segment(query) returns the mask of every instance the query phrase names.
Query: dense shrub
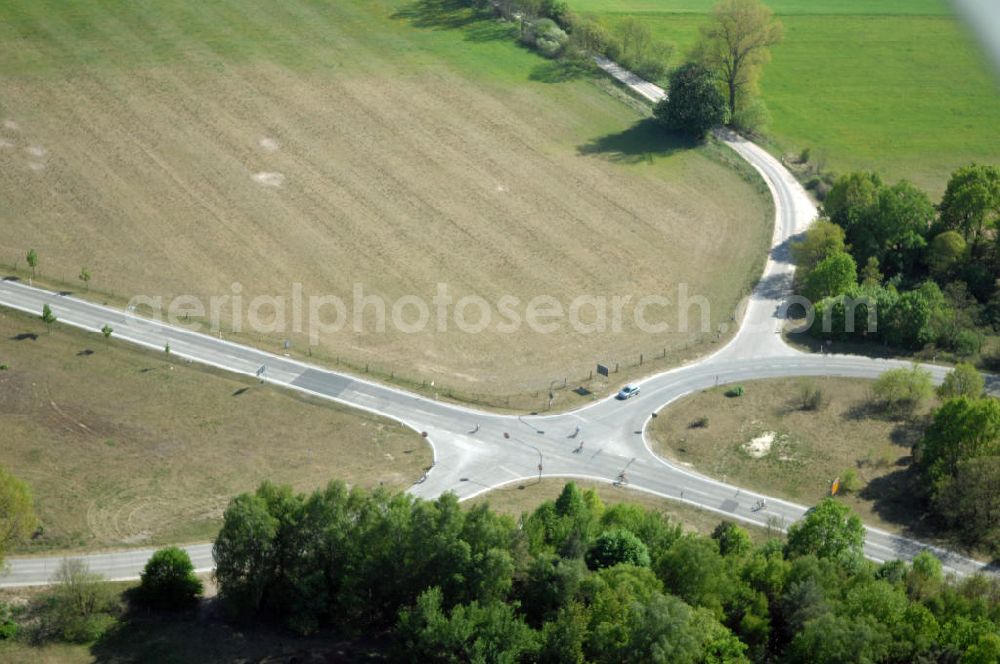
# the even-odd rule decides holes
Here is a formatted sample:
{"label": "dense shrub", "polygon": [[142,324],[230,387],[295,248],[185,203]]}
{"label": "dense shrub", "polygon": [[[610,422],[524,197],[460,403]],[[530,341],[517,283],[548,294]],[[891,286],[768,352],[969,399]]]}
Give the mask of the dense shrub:
{"label": "dense shrub", "polygon": [[41,641],[60,640],[75,643],[87,643],[96,640],[115,624],[118,605],[116,594],[102,576],[91,572],[80,560],[69,559],[63,561],[54,578],[55,584],[49,592],[40,598],[37,612],[39,619],[35,627],[34,640]]}
{"label": "dense shrub", "polygon": [[193,565],[187,552],[176,547],[168,547],[156,551],[146,564],[141,576],[141,582],[138,592],[139,599],[144,603],[155,608],[172,610],[188,608],[196,604],[202,592],[202,583],[195,574]]}

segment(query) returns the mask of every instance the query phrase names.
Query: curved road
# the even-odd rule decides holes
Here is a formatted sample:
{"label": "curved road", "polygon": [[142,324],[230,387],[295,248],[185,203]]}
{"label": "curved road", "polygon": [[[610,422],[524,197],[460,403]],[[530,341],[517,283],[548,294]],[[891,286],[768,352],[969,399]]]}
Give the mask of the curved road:
{"label": "curved road", "polygon": [[[641,395],[623,403],[609,397],[568,413],[528,417],[492,414],[441,402],[206,335],[140,318],[129,313],[9,281],[0,282],[0,304],[35,314],[47,303],[61,322],[93,332],[110,323],[117,338],[159,350],[168,342],[175,357],[251,376],[265,365],[266,381],[392,418],[428,435],[434,451],[434,466],[424,479],[409,489],[416,496],[429,499],[451,490],[463,500],[502,485],[538,477],[574,477],[613,482],[626,467],[630,487],[684,502],[748,523],[783,528],[802,517],[807,507],[755,493],[706,477],[655,456],[645,436],[647,421],[664,405],[687,394],[716,385],[763,378],[816,375],[873,378],[889,368],[909,363],[854,356],[805,354],[791,348],[782,341],[782,301],[789,295],[793,269],[787,243],[816,217],[816,209],[800,185],[776,159],[757,146],[733,134],[718,135],[762,174],[774,197],[776,218],[772,247],[761,279],[748,301],[738,333],[725,347],[700,361],[643,379]],[[865,554],[874,560],[909,559],[921,550],[932,549],[955,574],[964,575],[986,570],[984,563],[873,528],[867,528]],[[92,570],[113,579],[136,579],[153,548],[82,555]],[[0,578],[0,586],[37,585],[48,583],[62,557],[11,558]],[[598,65],[651,101],[662,97],[664,91],[605,61]],[[211,543],[185,546],[200,572],[213,569]],[[936,382],[942,381],[947,369],[929,366]],[[766,497],[767,509],[754,511],[754,503]]]}

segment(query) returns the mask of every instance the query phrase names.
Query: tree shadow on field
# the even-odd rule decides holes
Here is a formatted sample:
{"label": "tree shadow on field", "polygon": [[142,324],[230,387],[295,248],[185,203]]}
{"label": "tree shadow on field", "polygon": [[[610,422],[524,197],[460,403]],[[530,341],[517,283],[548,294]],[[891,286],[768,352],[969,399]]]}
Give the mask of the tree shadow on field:
{"label": "tree shadow on field", "polygon": [[392,14],[392,18],[408,20],[413,26],[421,28],[454,29],[461,28],[482,19],[484,15],[466,6],[457,0],[419,0],[398,10]]}
{"label": "tree shadow on field", "polygon": [[597,68],[592,62],[585,60],[570,60],[562,59],[542,63],[534,67],[529,74],[529,80],[546,83],[561,83],[593,75],[597,73]]}
{"label": "tree shadow on field", "polygon": [[654,157],[669,155],[682,150],[692,149],[700,145],[697,140],[668,130],[651,117],[638,122],[631,127],[621,132],[610,134],[594,139],[578,148],[578,152],[583,155],[605,155],[613,161],[627,163],[638,163],[642,161],[652,161]]}
{"label": "tree shadow on field", "polygon": [[905,535],[917,538],[936,538],[944,534],[942,526],[928,511],[923,494],[922,481],[913,464],[909,462],[910,457],[905,457],[904,465],[891,472],[871,480],[858,494],[861,498],[872,501],[872,509],[884,520],[901,526]]}

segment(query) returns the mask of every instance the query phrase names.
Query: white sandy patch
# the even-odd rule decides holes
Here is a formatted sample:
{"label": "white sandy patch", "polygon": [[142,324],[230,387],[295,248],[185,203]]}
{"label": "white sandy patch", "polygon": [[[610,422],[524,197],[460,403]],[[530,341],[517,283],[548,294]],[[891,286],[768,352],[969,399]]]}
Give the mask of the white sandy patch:
{"label": "white sandy patch", "polygon": [[263,149],[268,152],[273,152],[277,151],[281,147],[277,140],[269,137],[264,137],[259,140],[259,146]]}
{"label": "white sandy patch", "polygon": [[18,123],[11,119],[7,119],[3,121],[3,128],[10,131],[19,131],[20,129]]}
{"label": "white sandy patch", "polygon": [[743,449],[752,457],[756,459],[762,458],[769,453],[776,437],[776,432],[766,432],[752,439],[743,445]]}
{"label": "white sandy patch", "polygon": [[44,163],[36,161],[28,161],[28,165],[31,170],[37,172],[43,171],[46,167]]}
{"label": "white sandy patch", "polygon": [[253,179],[260,184],[267,186],[279,188],[283,186],[285,179],[284,174],[275,172],[259,172],[253,175]]}
{"label": "white sandy patch", "polygon": [[496,191],[499,193],[504,193],[508,191],[508,187],[502,184],[498,184],[496,187]]}
{"label": "white sandy patch", "polygon": [[25,149],[26,152],[33,157],[40,158],[45,157],[48,153],[47,149],[42,146],[37,145],[33,145],[26,148]]}
{"label": "white sandy patch", "polygon": [[8,149],[14,147],[15,143],[11,141],[4,139],[0,139],[0,149]]}

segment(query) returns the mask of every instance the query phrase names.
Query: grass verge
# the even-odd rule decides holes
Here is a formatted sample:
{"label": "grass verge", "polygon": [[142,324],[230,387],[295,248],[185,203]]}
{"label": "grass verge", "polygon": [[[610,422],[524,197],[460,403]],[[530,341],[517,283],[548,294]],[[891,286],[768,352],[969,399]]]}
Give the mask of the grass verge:
{"label": "grass verge", "polygon": [[417,434],[401,425],[365,413],[214,370],[198,368],[165,355],[56,324],[49,331],[38,318],[0,308],[0,362],[9,368],[0,372],[0,464],[31,485],[44,531],[20,553],[53,549],[111,547],[205,540],[215,535],[228,500],[237,493],[253,489],[265,478],[306,491],[336,479],[364,486],[408,487],[431,463],[432,452]]}

